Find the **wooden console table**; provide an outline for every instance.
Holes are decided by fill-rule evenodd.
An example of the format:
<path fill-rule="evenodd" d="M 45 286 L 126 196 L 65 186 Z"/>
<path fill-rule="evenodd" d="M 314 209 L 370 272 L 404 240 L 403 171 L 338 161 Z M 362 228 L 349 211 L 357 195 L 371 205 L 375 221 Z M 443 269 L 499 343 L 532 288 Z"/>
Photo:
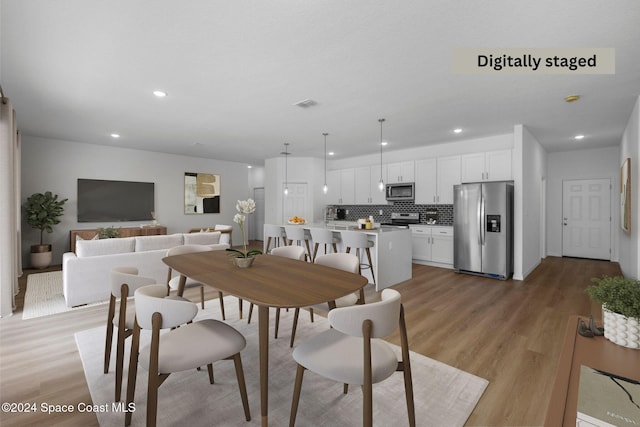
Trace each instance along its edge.
<path fill-rule="evenodd" d="M 167 235 L 167 227 L 163 226 L 146 226 L 144 227 L 112 227 L 119 231 L 119 237 L 149 236 L 152 235 Z M 75 252 L 76 236 L 78 236 L 83 239 L 87 240 L 91 239 L 98 234 L 98 229 L 86 229 L 82 230 L 70 230 L 70 248 L 71 252 Z"/>
<path fill-rule="evenodd" d="M 568 322 L 553 389 L 548 407 L 544 426 L 576 426 L 577 406 L 581 364 L 627 378 L 640 381 L 640 350 L 627 348 L 614 344 L 602 336 L 590 338 L 584 337 L 577 333 L 580 316 L 571 316 Z M 582 318 L 587 325 L 589 318 Z"/>

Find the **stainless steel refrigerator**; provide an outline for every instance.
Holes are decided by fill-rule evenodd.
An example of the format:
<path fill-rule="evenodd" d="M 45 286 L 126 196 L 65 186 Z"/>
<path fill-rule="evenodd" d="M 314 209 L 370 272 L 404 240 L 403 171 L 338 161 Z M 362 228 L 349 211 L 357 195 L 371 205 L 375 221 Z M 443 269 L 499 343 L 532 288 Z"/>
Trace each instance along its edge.
<path fill-rule="evenodd" d="M 478 274 L 505 280 L 509 278 L 513 272 L 513 181 L 508 181 L 495 182 L 469 183 L 454 186 L 454 268 L 455 272 Z"/>

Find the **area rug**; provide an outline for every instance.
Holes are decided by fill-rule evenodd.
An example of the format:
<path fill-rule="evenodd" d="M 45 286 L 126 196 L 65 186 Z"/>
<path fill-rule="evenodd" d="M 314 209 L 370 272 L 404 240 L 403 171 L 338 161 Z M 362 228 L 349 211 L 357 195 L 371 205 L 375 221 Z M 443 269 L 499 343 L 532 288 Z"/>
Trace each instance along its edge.
<path fill-rule="evenodd" d="M 252 420 L 245 422 L 232 361 L 222 361 L 214 363 L 215 385 L 209 383 L 206 369 L 172 374 L 159 389 L 158 425 L 163 426 L 243 426 L 260 425 L 260 404 L 257 321 L 247 324 L 246 319 L 227 321 L 247 338 L 247 345 L 242 354 Z M 488 385 L 488 381 L 411 351 L 417 426 L 463 426 Z M 359 387 L 352 386 L 346 396 L 342 392 L 342 385 L 307 371 L 304 378 L 296 426 L 354 426 L 362 424 L 362 394 Z M 288 425 L 296 367 L 289 344 L 293 310 L 281 312 L 279 339 L 273 339 L 275 310 L 271 310 L 269 356 L 269 424 L 276 426 Z M 104 327 L 77 332 L 75 336 L 93 402 L 100 409 L 96 415 L 101 426 L 121 426 L 124 422 L 124 414 L 117 405 L 113 407 L 115 348 L 110 372 L 103 375 Z M 408 425 L 402 372 L 397 372 L 388 379 L 374 386 L 374 426 Z M 147 372 L 140 367 L 136 387 L 135 409 L 132 426 L 145 425 Z M 328 328 L 328 321 L 320 316 L 315 316 L 315 323 L 310 323 L 308 316 L 301 315 L 296 335 L 297 343 Z M 200 311 L 197 318 L 220 318 L 218 304 L 210 304 L 209 308 Z M 230 312 L 237 309 L 237 298 L 225 297 L 225 305 Z M 126 376 L 125 372 L 122 399 L 126 397 Z M 141 343 L 148 342 L 148 334 L 141 336 Z M 125 360 L 128 365 L 128 353 Z"/>
<path fill-rule="evenodd" d="M 22 318 L 23 320 L 56 314 L 75 310 L 92 305 L 102 304 L 105 302 L 100 302 L 71 308 L 67 306 L 63 295 L 62 272 L 60 271 L 49 272 L 30 274 L 27 278 L 27 283 Z"/>

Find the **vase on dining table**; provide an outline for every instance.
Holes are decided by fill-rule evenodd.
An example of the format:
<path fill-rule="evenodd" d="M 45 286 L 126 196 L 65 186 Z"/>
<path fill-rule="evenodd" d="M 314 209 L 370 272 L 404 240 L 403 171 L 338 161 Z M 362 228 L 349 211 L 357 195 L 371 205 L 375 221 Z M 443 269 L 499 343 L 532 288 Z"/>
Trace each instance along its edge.
<path fill-rule="evenodd" d="M 234 256 L 233 261 L 236 266 L 240 268 L 250 268 L 255 258 L 253 257 L 235 257 Z"/>

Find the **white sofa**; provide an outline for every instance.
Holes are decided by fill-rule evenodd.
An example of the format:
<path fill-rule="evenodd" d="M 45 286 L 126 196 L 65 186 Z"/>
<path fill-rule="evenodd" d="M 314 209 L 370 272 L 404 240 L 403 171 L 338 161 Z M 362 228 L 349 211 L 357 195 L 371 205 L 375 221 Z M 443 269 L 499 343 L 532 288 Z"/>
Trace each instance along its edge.
<path fill-rule="evenodd" d="M 111 268 L 122 266 L 132 266 L 138 268 L 140 275 L 153 278 L 159 283 L 166 283 L 168 268 L 162 261 L 169 248 L 185 244 L 196 244 L 207 245 L 216 250 L 224 250 L 229 247 L 228 235 L 218 232 L 204 232 L 202 233 L 192 233 L 93 240 L 80 240 L 76 242 L 76 252 L 64 253 L 62 261 L 63 289 L 66 305 L 72 307 L 93 302 L 108 300 L 111 288 L 110 279 Z"/>

